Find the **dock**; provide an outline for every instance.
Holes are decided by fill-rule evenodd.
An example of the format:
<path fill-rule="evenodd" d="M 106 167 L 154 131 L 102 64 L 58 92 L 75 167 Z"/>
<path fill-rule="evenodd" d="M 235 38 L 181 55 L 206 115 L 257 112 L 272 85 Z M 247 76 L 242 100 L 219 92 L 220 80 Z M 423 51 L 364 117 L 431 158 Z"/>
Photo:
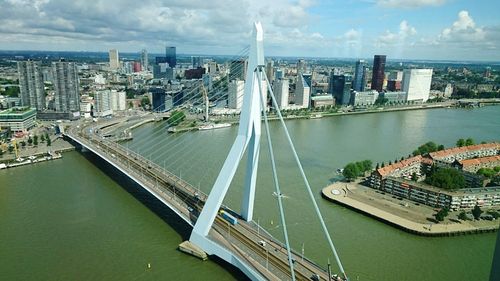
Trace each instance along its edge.
<path fill-rule="evenodd" d="M 466 221 L 459 223 L 433 223 L 429 222 L 425 223 L 417 220 L 412 220 L 389 210 L 392 208 L 394 210 L 397 206 L 390 206 L 385 202 L 377 202 L 378 199 L 366 197 L 367 201 L 362 199 L 360 194 L 366 191 L 356 192 L 356 184 L 337 182 L 322 189 L 322 197 L 330 201 L 371 217 L 407 232 L 423 236 L 451 236 L 476 233 L 493 232 L 499 230 L 499 222 L 496 222 L 496 225 L 478 225 L 472 222 Z"/>

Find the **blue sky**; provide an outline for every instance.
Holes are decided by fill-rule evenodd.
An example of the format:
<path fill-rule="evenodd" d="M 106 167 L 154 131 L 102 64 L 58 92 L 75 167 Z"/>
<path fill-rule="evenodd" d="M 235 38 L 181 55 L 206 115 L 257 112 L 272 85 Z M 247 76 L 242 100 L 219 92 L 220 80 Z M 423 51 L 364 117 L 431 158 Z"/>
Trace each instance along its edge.
<path fill-rule="evenodd" d="M 116 48 L 122 52 L 135 52 L 145 48 L 152 52 L 162 52 L 164 45 L 176 45 L 179 53 L 204 54 L 235 54 L 247 44 L 253 20 L 262 21 L 265 33 L 265 51 L 270 55 L 316 57 L 347 57 L 351 58 L 370 57 L 376 54 L 385 54 L 394 59 L 495 60 L 500 62 L 500 1 L 496 0 L 343 0 L 293 0 L 254 1 L 250 0 L 112 0 L 71 0 L 0 0 L 0 49 L 100 51 Z"/>

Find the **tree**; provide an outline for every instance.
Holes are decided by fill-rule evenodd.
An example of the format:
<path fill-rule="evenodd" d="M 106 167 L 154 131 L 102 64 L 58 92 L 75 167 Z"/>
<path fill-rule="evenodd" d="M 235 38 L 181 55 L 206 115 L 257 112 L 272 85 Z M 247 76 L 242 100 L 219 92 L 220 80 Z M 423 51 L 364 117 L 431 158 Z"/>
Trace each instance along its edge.
<path fill-rule="evenodd" d="M 465 188 L 465 179 L 462 173 L 457 170 L 453 168 L 436 168 L 434 165 L 429 172 L 425 180 L 427 184 L 448 190 L 453 190 Z"/>
<path fill-rule="evenodd" d="M 353 180 L 357 177 L 360 172 L 357 165 L 354 163 L 348 163 L 344 168 L 343 172 L 343 176 L 348 180 Z"/>
<path fill-rule="evenodd" d="M 456 146 L 459 147 L 463 147 L 465 144 L 465 140 L 461 138 L 458 140 L 457 139 Z"/>
<path fill-rule="evenodd" d="M 48 134 L 46 134 L 46 138 L 45 136 L 47 143 L 46 142 L 47 146 L 51 146 L 51 140 Z"/>
<path fill-rule="evenodd" d="M 21 141 L 20 143 L 22 148 L 23 146 L 23 149 L 26 145 L 26 142 L 24 141 Z"/>
<path fill-rule="evenodd" d="M 362 162 L 363 164 L 363 171 L 365 172 L 369 171 L 373 168 L 373 164 L 371 160 L 366 160 Z"/>
<path fill-rule="evenodd" d="M 9 153 L 12 153 L 14 149 L 14 146 L 10 145 L 9 144 L 8 149 Z"/>
<path fill-rule="evenodd" d="M 467 220 L 467 218 L 468 220 L 467 215 L 465 211 L 462 211 L 460 214 L 459 212 L 458 219 L 463 220 Z"/>
<path fill-rule="evenodd" d="M 31 145 L 32 145 L 33 141 L 33 140 L 30 135 L 28 139 L 28 144 Z"/>
<path fill-rule="evenodd" d="M 44 142 L 45 141 L 45 137 L 43 134 L 41 137 L 41 142 Z"/>
<path fill-rule="evenodd" d="M 414 172 L 413 171 L 411 178 L 412 181 L 417 181 L 418 179 L 418 177 L 416 173 Z"/>
<path fill-rule="evenodd" d="M 467 146 L 474 145 L 474 140 L 471 138 L 467 138 L 465 142 L 466 147 Z"/>
<path fill-rule="evenodd" d="M 481 175 L 487 178 L 491 178 L 495 176 L 497 172 L 493 169 L 487 168 L 480 168 L 476 173 L 476 174 Z"/>
<path fill-rule="evenodd" d="M 171 126 L 175 126 L 181 123 L 185 118 L 186 117 L 184 112 L 182 111 L 173 111 L 171 115 L 167 120 L 167 123 Z"/>
<path fill-rule="evenodd" d="M 438 145 L 438 146 L 437 150 L 440 151 L 445 149 L 444 145 Z"/>
<path fill-rule="evenodd" d="M 150 101 L 148 97 L 144 96 L 141 100 L 141 106 L 144 108 L 148 107 L 150 105 Z"/>
<path fill-rule="evenodd" d="M 483 212 L 479 206 L 477 205 L 476 204 L 472 211 L 472 214 L 475 220 L 478 220 Z"/>
<path fill-rule="evenodd" d="M 38 136 L 36 135 L 34 135 L 33 140 L 33 144 L 34 146 L 38 145 Z"/>
<path fill-rule="evenodd" d="M 435 215 L 436 220 L 441 221 L 443 221 L 446 216 L 448 216 L 448 209 L 446 208 L 442 208 L 442 209 L 438 211 Z"/>

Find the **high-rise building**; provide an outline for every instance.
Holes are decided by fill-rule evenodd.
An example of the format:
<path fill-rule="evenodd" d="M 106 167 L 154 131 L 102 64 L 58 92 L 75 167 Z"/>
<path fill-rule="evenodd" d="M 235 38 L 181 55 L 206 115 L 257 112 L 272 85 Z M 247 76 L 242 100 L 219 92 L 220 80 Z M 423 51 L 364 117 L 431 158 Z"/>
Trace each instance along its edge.
<path fill-rule="evenodd" d="M 114 111 L 121 111 L 126 110 L 126 93 L 123 91 L 121 91 L 111 90 L 111 97 L 110 95 L 111 101 L 111 109 Z"/>
<path fill-rule="evenodd" d="M 132 66 L 133 68 L 133 72 L 141 72 L 142 70 L 142 64 L 140 62 L 136 61 L 134 61 Z"/>
<path fill-rule="evenodd" d="M 202 58 L 199 56 L 193 56 L 191 57 L 192 63 L 192 68 L 195 69 L 201 67 L 202 67 Z"/>
<path fill-rule="evenodd" d="M 371 89 L 376 90 L 382 93 L 384 81 L 385 76 L 385 72 L 386 56 L 384 55 L 375 55 L 374 58 L 373 68 L 372 79 Z"/>
<path fill-rule="evenodd" d="M 274 61 L 271 60 L 267 62 L 266 67 L 266 75 L 270 83 L 273 83 L 274 79 Z"/>
<path fill-rule="evenodd" d="M 407 101 L 419 101 L 426 102 L 429 98 L 430 89 L 431 85 L 433 69 L 405 69 L 403 72 L 402 90 L 407 93 Z"/>
<path fill-rule="evenodd" d="M 304 59 L 299 59 L 297 63 L 297 72 L 298 74 L 303 73 L 307 72 L 306 71 L 306 63 Z"/>
<path fill-rule="evenodd" d="M 153 65 L 153 78 L 156 79 L 164 79 L 173 80 L 174 76 L 173 68 L 169 67 L 168 63 L 161 63 Z"/>
<path fill-rule="evenodd" d="M 212 75 L 215 75 L 217 72 L 217 63 L 215 61 L 212 61 L 208 62 L 208 73 Z"/>
<path fill-rule="evenodd" d="M 112 115 L 113 112 L 111 106 L 111 91 L 107 90 L 103 90 L 105 91 L 97 91 L 95 94 L 95 116 L 102 116 L 100 117 Z"/>
<path fill-rule="evenodd" d="M 344 74 L 339 75 L 332 71 L 330 75 L 329 83 L 328 87 L 328 91 L 335 99 L 335 104 L 342 105 L 346 105 L 350 103 L 351 85 L 351 76 L 342 75 Z"/>
<path fill-rule="evenodd" d="M 147 71 L 148 69 L 149 64 L 148 53 L 146 49 L 143 49 L 141 52 L 141 65 L 142 70 Z"/>
<path fill-rule="evenodd" d="M 166 54 L 165 59 L 166 57 L 166 62 L 168 63 L 171 68 L 175 68 L 177 63 L 176 62 L 176 47 L 171 47 L 167 46 L 166 49 Z"/>
<path fill-rule="evenodd" d="M 284 77 L 284 71 L 280 68 L 275 68 L 275 79 L 283 79 Z"/>
<path fill-rule="evenodd" d="M 228 107 L 232 109 L 241 109 L 242 104 L 243 102 L 243 98 L 245 83 L 243 80 L 231 80 L 228 86 Z"/>
<path fill-rule="evenodd" d="M 366 79 L 366 72 L 365 74 L 366 68 L 366 61 L 364 60 L 358 60 L 356 63 L 354 77 L 352 85 L 353 86 L 353 90 L 358 91 L 364 91 L 365 89 L 366 82 L 365 77 Z"/>
<path fill-rule="evenodd" d="M 296 105 L 300 106 L 302 108 L 309 108 L 310 96 L 310 92 L 311 90 L 310 86 L 307 82 L 307 81 L 302 74 L 298 74 L 295 92 L 295 98 L 294 100 Z"/>
<path fill-rule="evenodd" d="M 164 89 L 162 88 L 151 88 L 150 91 L 152 94 L 152 110 L 156 112 L 161 112 L 165 111 L 166 107 L 165 105 L 166 101 L 166 93 Z"/>
<path fill-rule="evenodd" d="M 119 57 L 118 51 L 116 49 L 113 49 L 109 50 L 109 65 L 110 69 L 115 70 L 116 70 L 120 68 Z"/>
<path fill-rule="evenodd" d="M 245 60 L 234 60 L 230 62 L 229 71 L 230 69 L 230 79 L 234 79 L 245 80 L 246 78 L 246 64 L 247 64 Z"/>
<path fill-rule="evenodd" d="M 273 84 L 273 92 L 275 96 L 279 109 L 285 109 L 288 107 L 289 101 L 289 80 L 287 79 L 278 79 L 280 80 L 275 80 Z"/>
<path fill-rule="evenodd" d="M 79 84 L 77 68 L 76 63 L 70 62 L 61 61 L 57 62 L 52 62 L 52 69 L 54 77 L 55 99 L 55 111 L 62 113 L 72 113 L 76 116 L 80 108 L 79 104 L 80 100 L 79 89 Z"/>
<path fill-rule="evenodd" d="M 46 110 L 46 105 L 45 96 L 43 75 L 42 66 L 41 62 L 37 61 L 18 61 L 17 65 L 19 77 L 19 84 L 20 90 L 21 102 L 23 106 L 28 106 L 34 108 L 38 111 Z"/>

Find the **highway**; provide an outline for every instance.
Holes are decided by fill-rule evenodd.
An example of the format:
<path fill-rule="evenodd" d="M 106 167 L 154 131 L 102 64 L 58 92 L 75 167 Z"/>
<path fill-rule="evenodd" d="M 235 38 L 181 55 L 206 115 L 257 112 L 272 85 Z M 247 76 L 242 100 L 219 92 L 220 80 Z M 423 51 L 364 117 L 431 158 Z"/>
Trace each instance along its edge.
<path fill-rule="evenodd" d="M 108 140 L 96 133 L 101 128 L 109 126 L 112 121 L 100 124 L 92 123 L 85 125 L 81 123 L 77 126 L 73 126 L 66 130 L 65 136 L 98 153 L 107 161 L 126 172 L 161 198 L 184 220 L 193 226 L 204 205 L 207 195 L 157 164 L 115 142 Z M 209 234 L 210 239 L 229 250 L 251 265 L 265 278 L 271 280 L 291 280 L 291 276 L 286 251 L 282 243 L 275 239 L 262 228 L 258 229 L 256 224 L 239 219 L 237 224 L 233 225 L 219 215 L 218 215 Z M 294 268 L 296 280 L 330 280 L 326 271 L 315 263 L 294 252 L 292 257 L 294 262 Z M 223 206 L 223 208 L 231 212 L 229 208 Z"/>

